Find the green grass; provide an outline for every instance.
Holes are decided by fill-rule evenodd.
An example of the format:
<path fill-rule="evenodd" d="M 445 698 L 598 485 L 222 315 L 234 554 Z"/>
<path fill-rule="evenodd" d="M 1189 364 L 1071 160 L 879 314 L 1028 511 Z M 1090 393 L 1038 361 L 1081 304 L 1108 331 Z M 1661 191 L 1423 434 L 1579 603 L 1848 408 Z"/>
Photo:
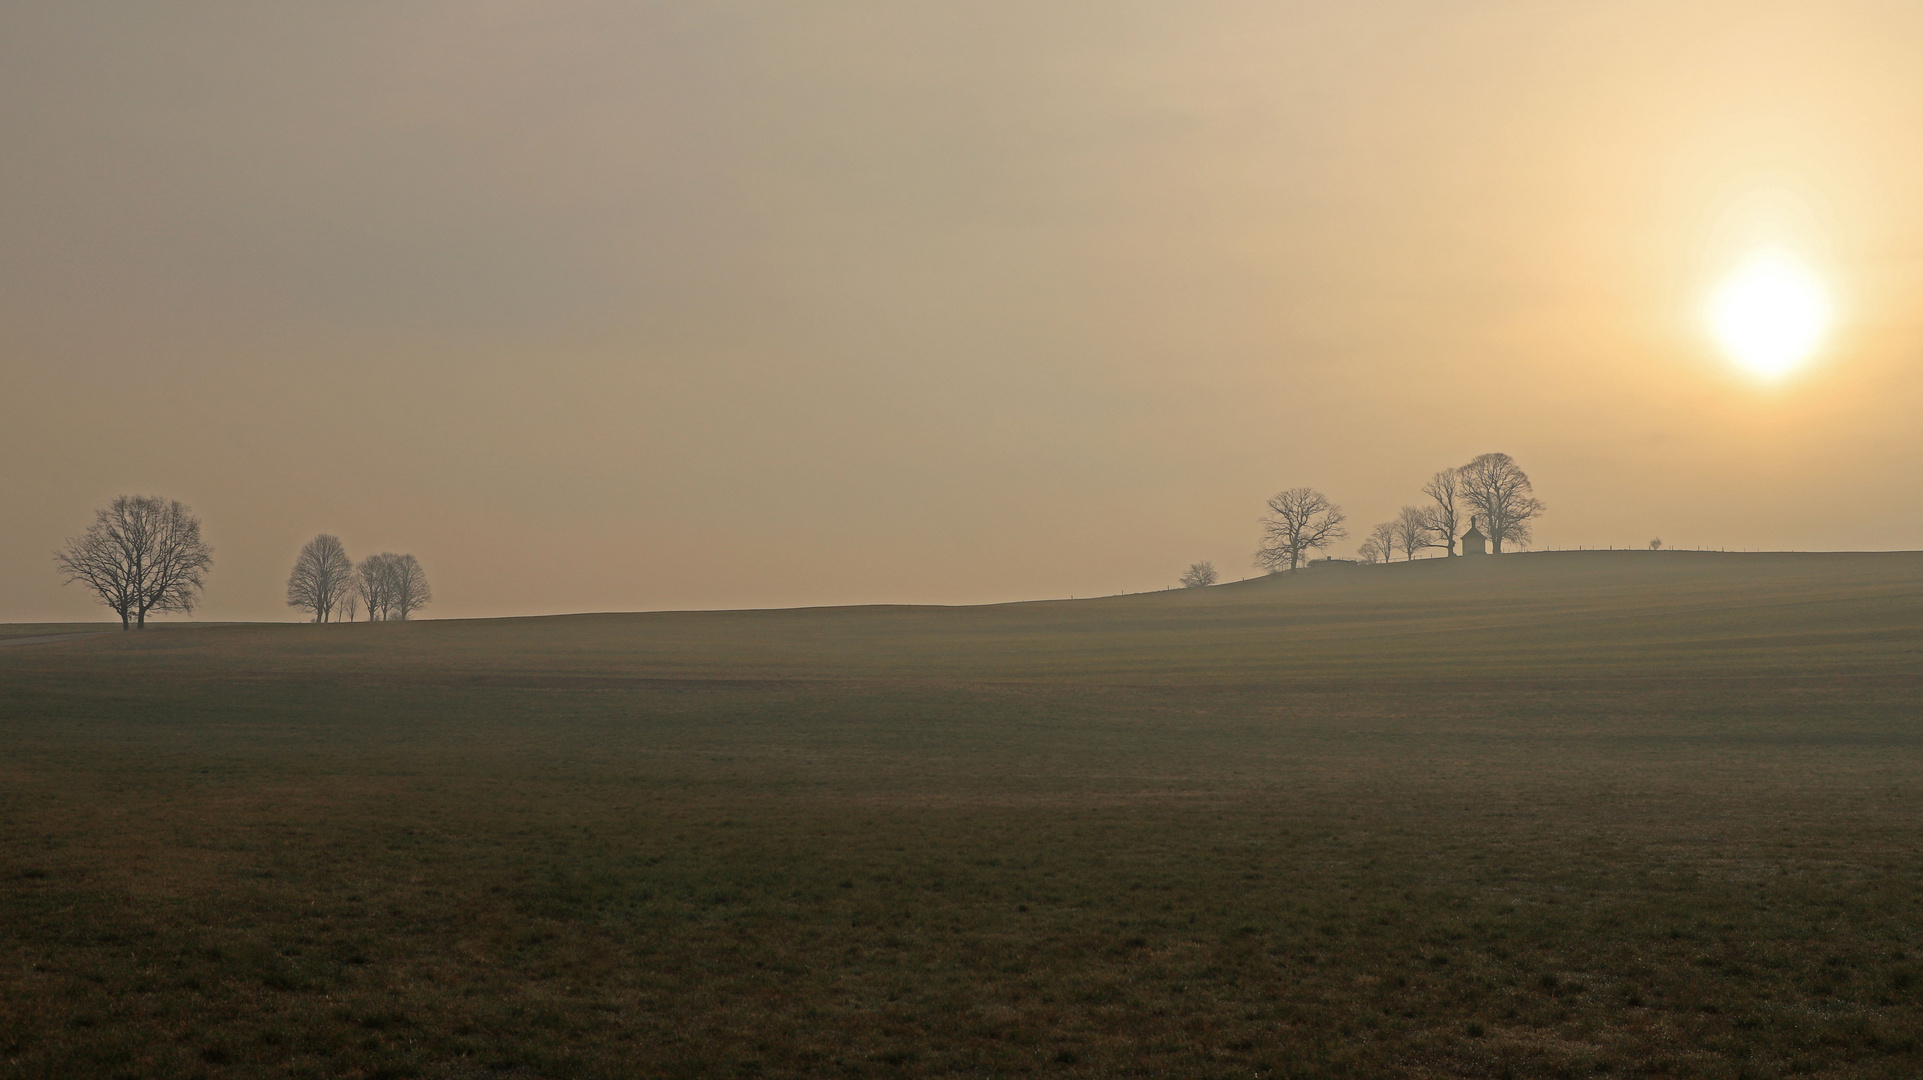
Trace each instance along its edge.
<path fill-rule="evenodd" d="M 1923 555 L 1541 554 L 1318 571 L 1197 591 L 981 608 L 857 608 L 331 626 L 185 626 L 0 649 L 0 1077 L 97 1076 L 1740 1076 L 1909 1077 L 1923 1070 Z"/>

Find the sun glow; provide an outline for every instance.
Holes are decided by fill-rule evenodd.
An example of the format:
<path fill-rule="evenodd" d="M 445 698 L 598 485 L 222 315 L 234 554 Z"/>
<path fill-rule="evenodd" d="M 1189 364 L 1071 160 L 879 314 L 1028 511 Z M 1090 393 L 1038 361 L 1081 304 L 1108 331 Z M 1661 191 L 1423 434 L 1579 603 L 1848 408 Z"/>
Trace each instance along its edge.
<path fill-rule="evenodd" d="M 1736 362 L 1757 375 L 1774 378 L 1785 374 L 1812 356 L 1830 322 L 1831 310 L 1826 290 L 1814 274 L 1788 253 L 1776 249 L 1755 253 L 1724 280 L 1710 299 L 1709 322 L 1716 338 Z"/>

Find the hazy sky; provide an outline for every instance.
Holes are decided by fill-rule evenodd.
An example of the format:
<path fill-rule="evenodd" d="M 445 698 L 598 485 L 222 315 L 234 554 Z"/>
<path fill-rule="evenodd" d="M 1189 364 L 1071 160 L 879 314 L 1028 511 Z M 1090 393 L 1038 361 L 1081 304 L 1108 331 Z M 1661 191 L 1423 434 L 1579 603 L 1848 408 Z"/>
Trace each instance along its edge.
<path fill-rule="evenodd" d="M 740 4 L 537 3 L 25 3 L 0 6 L 0 621 L 105 616 L 54 572 L 48 553 L 117 492 L 161 493 L 194 506 L 217 553 L 202 618 L 286 618 L 284 578 L 303 540 L 336 532 L 355 556 L 388 548 L 420 557 L 448 615 L 853 602 L 970 602 L 1161 588 L 1198 558 L 1246 574 L 1267 495 L 1312 484 L 1348 508 L 1357 540 L 1438 469 L 1494 449 L 1516 456 L 1549 506 L 1536 545 L 1923 548 L 1923 7 L 1913 3 L 1612 2 Z M 1829 283 L 1840 324 L 1813 365 L 1773 385 L 1733 368 L 1703 332 L 1704 296 L 1745 252 L 1764 243 L 1791 248 Z"/>

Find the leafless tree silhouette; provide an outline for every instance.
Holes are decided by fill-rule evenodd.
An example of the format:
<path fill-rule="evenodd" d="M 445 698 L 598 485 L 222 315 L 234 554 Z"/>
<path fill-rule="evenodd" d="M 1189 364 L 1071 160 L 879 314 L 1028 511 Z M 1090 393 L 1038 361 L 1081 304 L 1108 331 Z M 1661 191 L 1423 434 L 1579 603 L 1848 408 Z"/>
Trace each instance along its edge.
<path fill-rule="evenodd" d="M 1545 511 L 1544 504 L 1531 496 L 1532 485 L 1527 475 L 1507 454 L 1491 453 L 1479 456 L 1458 470 L 1461 497 L 1479 515 L 1490 540 L 1493 553 L 1501 554 L 1505 540 L 1525 546 L 1531 537 L 1531 520 Z"/>
<path fill-rule="evenodd" d="M 71 538 L 54 556 L 57 567 L 66 574 L 68 583 L 82 582 L 123 619 L 123 629 L 143 627 L 149 612 L 192 613 L 211 563 L 212 548 L 200 538 L 200 522 L 181 502 L 154 497 L 122 495 L 97 513 L 96 521 L 81 537 Z"/>
<path fill-rule="evenodd" d="M 315 622 L 328 622 L 354 592 L 356 569 L 338 537 L 322 533 L 309 541 L 298 555 L 287 585 L 287 602 L 289 606 L 313 612 Z"/>
<path fill-rule="evenodd" d="M 1218 575 L 1211 561 L 1203 561 L 1191 565 L 1181 577 L 1179 582 L 1186 588 L 1197 588 L 1209 586 L 1216 583 Z"/>
<path fill-rule="evenodd" d="M 370 622 L 384 620 L 388 609 L 391 577 L 388 564 L 396 557 L 388 553 L 368 555 L 359 565 L 353 582 L 358 598 L 365 609 Z"/>
<path fill-rule="evenodd" d="M 1397 542 L 1403 550 L 1405 561 L 1413 560 L 1415 552 L 1422 549 L 1441 546 L 1432 508 L 1404 506 L 1393 523 L 1393 529 Z"/>
<path fill-rule="evenodd" d="M 1429 509 L 1431 527 L 1450 557 L 1456 556 L 1456 537 L 1461 530 L 1457 503 L 1459 484 L 1458 469 L 1446 469 L 1436 473 L 1423 487 L 1422 491 L 1431 498 L 1433 504 Z"/>
<path fill-rule="evenodd" d="M 414 612 L 430 603 L 432 596 L 423 570 L 412 554 L 396 556 L 390 564 L 392 579 L 389 610 L 390 616 L 403 621 L 409 619 Z"/>
<path fill-rule="evenodd" d="M 1372 527 L 1369 537 L 1376 545 L 1383 562 L 1392 562 L 1394 553 L 1399 545 L 1395 522 L 1385 522 Z"/>
<path fill-rule="evenodd" d="M 1298 569 L 1308 551 L 1323 549 L 1333 542 L 1347 537 L 1342 510 L 1320 493 L 1305 486 L 1281 491 L 1267 502 L 1270 513 L 1262 519 L 1266 537 L 1255 557 L 1255 565 L 1273 572 Z"/>
<path fill-rule="evenodd" d="M 1363 562 L 1369 564 L 1388 561 L 1383 553 L 1381 546 L 1375 538 L 1371 537 L 1364 540 L 1358 548 L 1358 558 Z"/>

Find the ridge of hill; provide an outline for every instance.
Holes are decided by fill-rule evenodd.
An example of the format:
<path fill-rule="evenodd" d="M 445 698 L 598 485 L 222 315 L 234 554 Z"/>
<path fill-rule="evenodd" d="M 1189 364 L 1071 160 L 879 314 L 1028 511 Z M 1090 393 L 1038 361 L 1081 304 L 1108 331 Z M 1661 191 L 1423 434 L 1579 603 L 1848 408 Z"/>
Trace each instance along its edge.
<path fill-rule="evenodd" d="M 1336 564 L 1202 589 L 960 607 L 904 605 L 585 614 L 369 625 L 222 624 L 38 646 L 34 652 L 78 646 L 124 653 L 128 663 L 164 664 L 187 653 L 212 653 L 243 669 L 323 672 L 352 670 L 675 678 L 912 679 L 1229 682 L 1523 676 L 1868 674 L 1923 660 L 1923 552 L 1857 553 L 1624 552 L 1528 553 L 1363 566 Z"/>

